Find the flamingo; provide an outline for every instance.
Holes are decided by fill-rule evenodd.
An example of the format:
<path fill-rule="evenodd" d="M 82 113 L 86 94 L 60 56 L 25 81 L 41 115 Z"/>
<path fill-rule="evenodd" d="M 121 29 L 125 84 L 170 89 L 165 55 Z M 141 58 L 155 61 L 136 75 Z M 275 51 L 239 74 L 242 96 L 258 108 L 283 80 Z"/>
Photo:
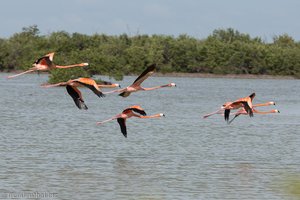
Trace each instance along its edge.
<path fill-rule="evenodd" d="M 73 99 L 76 105 L 79 109 L 82 109 L 87 110 L 88 108 L 85 104 L 81 93 L 78 89 L 77 87 L 81 86 L 81 85 L 86 87 L 93 91 L 98 97 L 102 97 L 106 96 L 102 93 L 97 84 L 93 79 L 89 78 L 80 78 L 76 79 L 70 80 L 66 82 L 62 82 L 54 84 L 42 85 L 42 87 L 49 88 L 49 87 L 66 86 L 67 91 L 68 93 Z"/>
<path fill-rule="evenodd" d="M 115 90 L 104 93 L 105 94 L 117 92 L 121 93 L 118 96 L 127 97 L 133 92 L 136 92 L 141 90 L 146 91 L 154 90 L 157 89 L 165 87 L 176 87 L 176 85 L 175 83 L 171 83 L 164 85 L 148 88 L 141 87 L 141 85 L 147 78 L 153 74 L 156 68 L 156 65 L 155 64 L 151 65 L 145 70 L 142 73 L 131 85 L 125 88 L 117 90 Z"/>
<path fill-rule="evenodd" d="M 125 138 L 127 138 L 127 132 L 126 123 L 125 123 L 127 118 L 135 117 L 142 118 L 158 118 L 164 116 L 166 116 L 162 113 L 161 113 L 149 116 L 146 116 L 146 112 L 140 106 L 136 105 L 134 105 L 123 110 L 123 112 L 114 116 L 113 117 L 103 121 L 95 123 L 98 125 L 117 119 L 121 129 L 121 131 Z"/>
<path fill-rule="evenodd" d="M 225 103 L 224 103 L 222 107 L 218 110 L 214 112 L 204 115 L 203 118 L 207 118 L 215 114 L 223 114 L 224 112 L 224 108 L 228 105 L 232 103 L 233 102 L 227 102 Z M 255 104 L 254 103 L 253 108 L 258 107 L 264 106 L 275 105 L 275 103 L 276 102 L 270 101 L 265 103 Z"/>
<path fill-rule="evenodd" d="M 57 65 L 53 63 L 53 58 L 55 53 L 54 52 L 47 54 L 40 58 L 35 61 L 32 66 L 34 66 L 28 70 L 18 74 L 6 77 L 9 79 L 12 78 L 28 73 L 36 71 L 48 71 L 56 68 L 61 69 L 76 67 L 78 66 L 79 67 L 88 66 L 88 63 L 83 63 L 70 65 L 64 66 Z"/>
<path fill-rule="evenodd" d="M 280 111 L 276 109 L 274 109 L 267 111 L 260 111 L 253 108 L 253 112 L 257 114 L 265 114 L 276 113 L 280 113 Z M 240 110 L 233 114 L 235 115 L 233 119 L 228 122 L 228 124 L 232 123 L 233 120 L 237 117 L 241 115 L 248 115 L 248 114 L 244 108 L 241 108 Z"/>
<path fill-rule="evenodd" d="M 250 117 L 253 117 L 253 110 L 252 101 L 255 96 L 255 93 L 253 93 L 247 97 L 240 98 L 231 103 L 228 103 L 228 104 L 224 106 L 224 117 L 226 122 L 228 123 L 230 112 L 230 110 L 242 108 L 243 107 Z"/>

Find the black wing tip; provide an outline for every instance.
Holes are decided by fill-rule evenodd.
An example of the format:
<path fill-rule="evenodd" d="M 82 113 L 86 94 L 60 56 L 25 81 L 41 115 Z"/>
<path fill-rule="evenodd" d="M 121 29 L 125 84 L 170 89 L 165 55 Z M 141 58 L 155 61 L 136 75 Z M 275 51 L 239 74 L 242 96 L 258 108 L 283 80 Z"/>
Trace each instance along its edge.
<path fill-rule="evenodd" d="M 255 116 L 253 115 L 253 111 L 251 110 L 250 110 L 249 115 L 251 117 Z"/>
<path fill-rule="evenodd" d="M 125 123 L 125 119 L 121 118 L 117 118 L 117 120 L 120 126 L 121 132 L 123 134 L 126 139 L 127 137 L 127 131 Z"/>
<path fill-rule="evenodd" d="M 88 110 L 88 108 L 84 102 L 79 99 L 75 99 L 77 100 L 74 99 L 76 105 L 80 110 Z"/>
<path fill-rule="evenodd" d="M 88 110 L 88 108 L 84 102 L 80 100 L 78 101 L 80 101 L 79 106 L 80 104 L 80 109 L 87 110 Z"/>
<path fill-rule="evenodd" d="M 248 96 L 252 99 L 256 96 L 254 95 L 256 95 L 254 91 L 251 95 Z"/>
<path fill-rule="evenodd" d="M 100 98 L 104 98 L 106 95 L 101 92 L 100 92 L 96 94 L 98 95 L 97 96 Z"/>
<path fill-rule="evenodd" d="M 147 68 L 152 71 L 153 70 L 155 70 L 157 65 L 155 64 L 157 63 L 152 63 L 154 64 L 149 65 Z"/>
<path fill-rule="evenodd" d="M 118 95 L 124 97 L 125 93 L 126 92 L 123 92 Z"/>
<path fill-rule="evenodd" d="M 224 114 L 224 118 L 227 123 L 229 122 L 229 119 L 230 109 L 225 109 Z"/>
<path fill-rule="evenodd" d="M 123 97 L 124 97 L 124 98 L 129 96 L 131 93 L 129 92 L 123 92 L 118 95 Z"/>

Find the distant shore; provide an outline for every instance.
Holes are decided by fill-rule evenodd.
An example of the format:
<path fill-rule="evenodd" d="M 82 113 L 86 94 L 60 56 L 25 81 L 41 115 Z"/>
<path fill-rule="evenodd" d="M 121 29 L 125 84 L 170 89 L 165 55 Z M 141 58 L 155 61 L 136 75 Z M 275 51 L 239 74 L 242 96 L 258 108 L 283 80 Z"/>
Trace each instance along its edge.
<path fill-rule="evenodd" d="M 179 77 L 198 78 L 218 78 L 245 79 L 296 79 L 295 77 L 291 76 L 270 75 L 262 75 L 244 74 L 218 74 L 200 73 L 177 73 L 173 72 L 175 73 L 156 73 L 151 76 L 162 77 Z"/>
<path fill-rule="evenodd" d="M 157 72 L 152 75 L 154 77 L 180 77 L 185 78 L 183 77 L 190 78 L 219 78 L 238 79 L 293 79 L 297 80 L 298 79 L 292 76 L 270 75 L 264 75 L 244 74 L 219 74 L 199 73 L 178 73 L 180 72 L 164 73 Z M 1 71 L 0 73 L 5 73 L 16 74 L 22 72 L 22 70 L 17 70 L 8 72 Z M 42 74 L 46 74 L 49 72 L 39 72 Z M 136 76 L 138 75 L 133 74 L 129 76 Z M 34 73 L 27 73 L 29 74 L 33 74 L 37 72 L 32 72 Z M 102 74 L 98 74 L 96 75 L 100 75 Z"/>

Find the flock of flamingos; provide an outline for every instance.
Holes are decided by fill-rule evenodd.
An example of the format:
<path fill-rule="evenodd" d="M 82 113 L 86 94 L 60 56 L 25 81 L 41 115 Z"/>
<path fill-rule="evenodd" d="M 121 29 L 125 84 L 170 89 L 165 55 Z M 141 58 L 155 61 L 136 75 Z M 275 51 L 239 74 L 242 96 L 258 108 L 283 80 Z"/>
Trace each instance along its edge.
<path fill-rule="evenodd" d="M 153 74 L 156 68 L 155 64 L 148 66 L 136 79 L 131 85 L 126 88 L 103 92 L 99 88 L 109 88 L 120 87 L 120 84 L 110 84 L 100 85 L 96 83 L 96 81 L 90 78 L 79 78 L 54 84 L 41 85 L 46 88 L 60 86 L 65 86 L 68 93 L 72 98 L 78 108 L 86 110 L 88 109 L 78 88 L 80 86 L 85 86 L 91 90 L 99 97 L 103 97 L 107 94 L 112 93 L 119 93 L 120 96 L 124 97 L 128 97 L 132 92 L 153 90 L 166 87 L 176 87 L 176 83 L 171 83 L 164 85 L 148 88 L 141 87 L 141 85 L 149 76 Z M 224 103 L 219 110 L 216 111 L 203 116 L 203 119 L 216 114 L 224 115 L 225 121 L 229 124 L 237 117 L 241 115 L 248 115 L 252 118 L 254 114 L 259 114 L 280 113 L 277 109 L 266 111 L 260 111 L 256 109 L 257 107 L 275 105 L 273 101 L 259 104 L 251 104 L 255 96 L 255 93 L 252 94 L 246 97 L 238 99 L 234 101 Z M 126 119 L 133 117 L 142 118 L 158 118 L 166 115 L 162 113 L 148 116 L 147 115 L 143 108 L 137 105 L 133 105 L 123 110 L 122 113 L 116 115 L 106 120 L 96 123 L 99 125 L 116 119 L 120 125 L 121 131 L 126 138 L 127 136 Z M 6 77 L 9 79 L 28 73 L 38 71 L 48 71 L 56 68 L 61 69 L 76 67 L 81 67 L 88 66 L 88 63 L 83 63 L 64 66 L 57 65 L 53 63 L 54 51 L 38 59 L 33 63 L 33 67 L 26 71 L 18 74 Z M 238 110 L 234 113 L 230 114 L 230 110 Z M 234 115 L 234 117 L 229 121 L 230 115 Z"/>

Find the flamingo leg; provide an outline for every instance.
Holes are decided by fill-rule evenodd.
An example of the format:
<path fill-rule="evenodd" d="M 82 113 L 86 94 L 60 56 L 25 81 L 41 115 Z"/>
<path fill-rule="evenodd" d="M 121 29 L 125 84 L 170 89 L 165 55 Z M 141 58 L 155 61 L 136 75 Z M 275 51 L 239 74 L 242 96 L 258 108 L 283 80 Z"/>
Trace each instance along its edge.
<path fill-rule="evenodd" d="M 31 69 L 29 70 L 28 70 L 24 72 L 14 75 L 8 76 L 7 79 L 10 79 L 24 74 L 36 71 L 36 70 Z"/>
<path fill-rule="evenodd" d="M 68 84 L 66 82 L 62 82 L 63 83 L 50 84 L 46 84 L 40 86 L 46 88 L 61 86 Z"/>
<path fill-rule="evenodd" d="M 203 118 L 206 118 L 212 115 L 217 114 L 222 114 L 224 110 L 225 109 L 221 109 L 219 110 L 218 110 L 214 112 L 204 115 Z"/>

